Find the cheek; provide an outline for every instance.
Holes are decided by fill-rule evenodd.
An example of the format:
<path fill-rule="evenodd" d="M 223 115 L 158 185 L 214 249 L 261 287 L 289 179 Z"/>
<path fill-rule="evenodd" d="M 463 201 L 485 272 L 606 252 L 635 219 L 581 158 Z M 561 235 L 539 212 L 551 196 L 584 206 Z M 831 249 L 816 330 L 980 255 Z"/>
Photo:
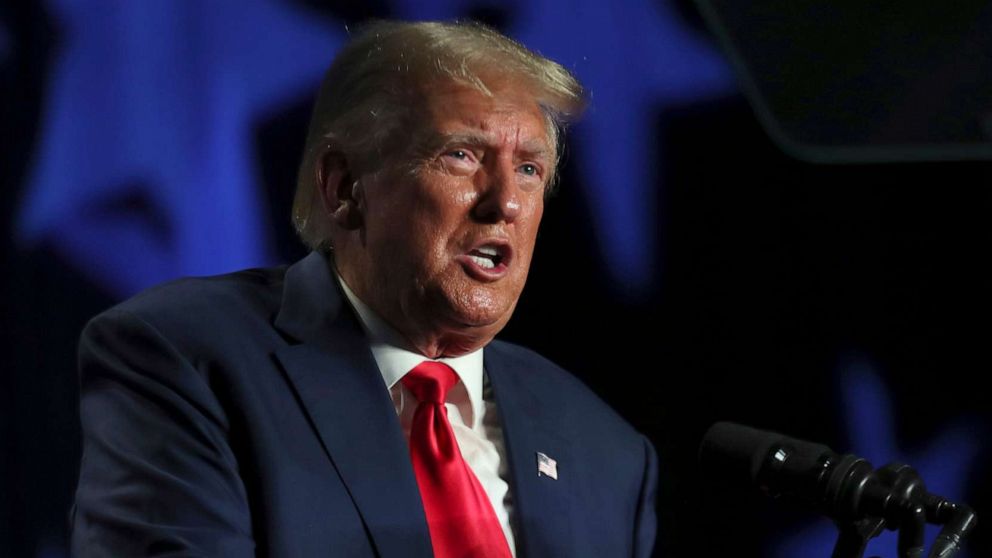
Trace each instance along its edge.
<path fill-rule="evenodd" d="M 452 207 L 465 208 L 472 207 L 476 202 L 478 194 L 473 187 L 463 187 L 455 190 L 451 195 Z"/>
<path fill-rule="evenodd" d="M 521 242 L 522 246 L 526 247 L 527 257 L 530 257 L 533 253 L 543 212 L 543 204 L 539 204 L 536 209 L 533 210 L 525 224 L 521 229 Z"/>
<path fill-rule="evenodd" d="M 386 251 L 401 259 L 412 262 L 414 266 L 430 271 L 436 271 L 442 260 L 446 258 L 452 233 L 451 220 L 445 217 L 440 204 L 422 203 L 427 200 L 415 200 L 390 215 L 389 222 L 383 224 L 388 230 L 386 241 L 387 245 L 381 247 Z"/>

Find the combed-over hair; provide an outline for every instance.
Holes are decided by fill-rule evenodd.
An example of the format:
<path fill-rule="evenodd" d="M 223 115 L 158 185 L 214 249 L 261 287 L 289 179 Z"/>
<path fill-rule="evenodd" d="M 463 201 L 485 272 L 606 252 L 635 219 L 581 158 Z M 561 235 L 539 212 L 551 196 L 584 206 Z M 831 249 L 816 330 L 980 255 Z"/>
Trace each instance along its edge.
<path fill-rule="evenodd" d="M 313 249 L 325 249 L 329 246 L 330 221 L 321 203 L 316 181 L 316 160 L 328 144 L 343 153 L 357 174 L 375 171 L 390 163 L 418 107 L 418 96 L 434 83 L 453 81 L 472 87 L 486 95 L 492 95 L 489 87 L 505 80 L 529 90 L 545 115 L 550 143 L 558 151 L 560 133 L 567 121 L 580 113 L 584 106 L 583 90 L 575 77 L 563 67 L 490 28 L 474 22 L 402 22 L 378 21 L 365 26 L 340 52 L 325 75 L 312 115 L 293 206 L 293 223 L 302 240 Z M 548 182 L 548 191 L 553 187 L 556 172 L 552 168 Z"/>

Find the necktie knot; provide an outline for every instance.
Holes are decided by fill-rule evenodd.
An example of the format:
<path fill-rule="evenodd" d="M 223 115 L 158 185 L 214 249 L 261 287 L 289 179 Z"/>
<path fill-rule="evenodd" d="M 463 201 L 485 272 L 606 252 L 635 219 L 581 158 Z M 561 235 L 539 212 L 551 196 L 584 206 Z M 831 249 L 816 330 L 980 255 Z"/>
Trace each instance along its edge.
<path fill-rule="evenodd" d="M 458 378 L 453 369 L 444 363 L 432 361 L 425 361 L 418 365 L 401 379 L 404 386 L 422 403 L 442 404 L 446 401 L 448 391 L 457 383 Z"/>

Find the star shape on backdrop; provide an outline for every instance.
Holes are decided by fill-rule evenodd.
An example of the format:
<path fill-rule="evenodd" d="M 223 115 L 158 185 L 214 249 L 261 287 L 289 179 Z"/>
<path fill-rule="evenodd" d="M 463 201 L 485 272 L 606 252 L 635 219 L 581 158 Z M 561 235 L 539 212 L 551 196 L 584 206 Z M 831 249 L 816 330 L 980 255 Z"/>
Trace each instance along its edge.
<path fill-rule="evenodd" d="M 590 108 L 575 128 L 575 162 L 583 175 L 586 194 L 599 249 L 612 280 L 618 285 L 618 293 L 635 298 L 653 288 L 658 274 L 657 186 L 661 180 L 663 146 L 657 145 L 655 131 L 659 115 L 668 109 L 708 98 L 727 95 L 737 90 L 729 65 L 711 42 L 694 31 L 683 21 L 670 1 L 630 0 L 579 0 L 565 5 L 559 0 L 535 0 L 500 4 L 513 15 L 508 32 L 524 44 L 561 63 L 576 73 L 590 94 Z M 464 15 L 480 3 L 469 0 L 400 0 L 396 5 L 402 17 L 447 18 Z"/>
<path fill-rule="evenodd" d="M 117 296 L 126 296 L 150 285 L 181 275 L 200 275 L 271 263 L 263 199 L 257 183 L 252 127 L 256 120 L 314 91 L 323 72 L 345 35 L 343 24 L 338 30 L 311 12 L 284 1 L 195 0 L 49 0 L 48 11 L 65 31 L 50 79 L 37 150 L 14 231 L 21 247 L 48 246 L 82 273 Z"/>
<path fill-rule="evenodd" d="M 906 463 L 917 470 L 929 491 L 955 501 L 961 501 L 967 494 L 966 482 L 978 456 L 985 434 L 963 418 L 949 422 L 936 437 L 915 451 L 907 452 L 898 447 L 896 440 L 896 415 L 890 392 L 881 377 L 864 358 L 853 359 L 841 373 L 841 407 L 851 445 L 851 452 L 865 458 L 877 468 L 892 462 Z M 825 520 L 816 523 L 777 543 L 773 555 L 782 558 L 798 556 L 829 555 L 836 541 L 837 531 L 833 524 Z M 897 558 L 897 532 L 886 531 L 869 543 L 866 554 L 883 558 Z M 929 524 L 926 529 L 927 549 L 940 529 Z M 967 552 L 959 552 L 958 558 L 967 558 Z"/>

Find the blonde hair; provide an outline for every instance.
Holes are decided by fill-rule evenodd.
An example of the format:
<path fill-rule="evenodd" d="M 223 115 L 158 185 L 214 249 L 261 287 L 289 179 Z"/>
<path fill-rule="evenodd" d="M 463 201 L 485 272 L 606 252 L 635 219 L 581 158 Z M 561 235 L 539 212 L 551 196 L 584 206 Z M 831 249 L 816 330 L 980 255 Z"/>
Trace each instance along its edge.
<path fill-rule="evenodd" d="M 547 122 L 549 142 L 556 148 L 564 125 L 584 109 L 583 89 L 573 75 L 559 64 L 529 50 L 519 43 L 482 24 L 455 22 L 396 22 L 378 21 L 367 25 L 341 50 L 325 75 L 312 115 L 293 206 L 293 223 L 302 240 L 313 249 L 328 248 L 330 221 L 320 201 L 315 172 L 318 157 L 329 144 L 342 152 L 359 172 L 373 172 L 389 162 L 422 100 L 418 98 L 427 86 L 444 81 L 458 82 L 491 96 L 486 79 L 507 80 L 528 90 L 541 108 Z M 553 169 L 548 182 L 548 191 L 553 186 L 555 174 Z"/>

